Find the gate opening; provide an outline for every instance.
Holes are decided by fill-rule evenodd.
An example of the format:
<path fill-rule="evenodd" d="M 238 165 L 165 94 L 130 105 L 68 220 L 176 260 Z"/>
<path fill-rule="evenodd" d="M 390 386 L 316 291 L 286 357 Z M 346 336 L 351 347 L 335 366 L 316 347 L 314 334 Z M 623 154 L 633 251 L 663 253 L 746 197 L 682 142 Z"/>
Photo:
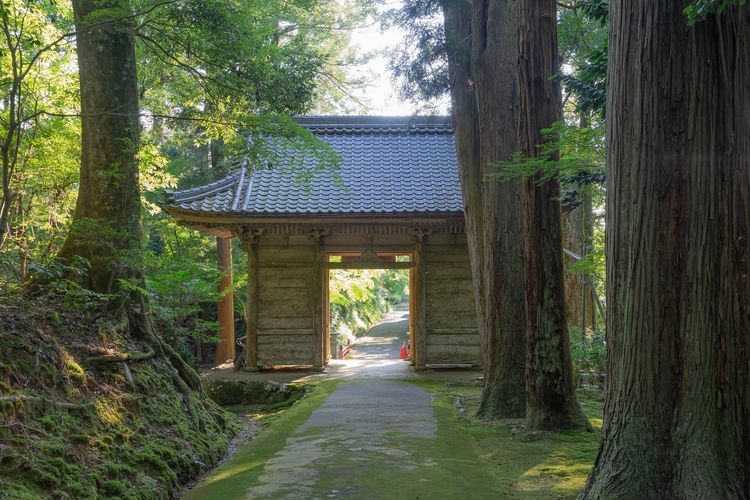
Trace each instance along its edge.
<path fill-rule="evenodd" d="M 411 354 L 414 328 L 412 255 L 408 254 L 363 252 L 330 254 L 327 259 L 325 313 L 326 359 L 355 359 L 369 365 L 383 361 L 400 361 L 404 344 Z"/>

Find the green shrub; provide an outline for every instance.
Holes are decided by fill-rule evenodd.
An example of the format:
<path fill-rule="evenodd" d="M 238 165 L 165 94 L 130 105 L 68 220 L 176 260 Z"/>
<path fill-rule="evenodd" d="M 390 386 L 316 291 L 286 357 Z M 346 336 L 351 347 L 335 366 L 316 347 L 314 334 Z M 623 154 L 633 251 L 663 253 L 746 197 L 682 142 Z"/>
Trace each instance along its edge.
<path fill-rule="evenodd" d="M 606 350 L 605 335 L 603 330 L 587 330 L 583 335 L 580 328 L 572 325 L 569 330 L 570 338 L 571 353 L 573 364 L 573 374 L 578 386 L 580 386 L 585 383 L 601 385 L 601 375 L 605 373 L 606 357 Z"/>

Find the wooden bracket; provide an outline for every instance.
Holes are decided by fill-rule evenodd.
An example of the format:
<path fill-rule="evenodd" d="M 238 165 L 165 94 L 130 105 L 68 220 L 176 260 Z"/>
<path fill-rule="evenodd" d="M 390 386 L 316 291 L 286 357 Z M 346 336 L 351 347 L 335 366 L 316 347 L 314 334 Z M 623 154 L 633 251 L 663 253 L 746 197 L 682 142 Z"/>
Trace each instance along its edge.
<path fill-rule="evenodd" d="M 249 228 L 243 227 L 241 232 L 240 237 L 242 241 L 241 248 L 247 252 L 247 246 L 258 243 L 259 238 L 265 233 L 265 229 Z"/>
<path fill-rule="evenodd" d="M 415 228 L 413 231 L 415 237 L 417 241 L 418 242 L 422 242 L 429 236 L 433 234 L 433 230 L 432 229 L 422 228 Z"/>

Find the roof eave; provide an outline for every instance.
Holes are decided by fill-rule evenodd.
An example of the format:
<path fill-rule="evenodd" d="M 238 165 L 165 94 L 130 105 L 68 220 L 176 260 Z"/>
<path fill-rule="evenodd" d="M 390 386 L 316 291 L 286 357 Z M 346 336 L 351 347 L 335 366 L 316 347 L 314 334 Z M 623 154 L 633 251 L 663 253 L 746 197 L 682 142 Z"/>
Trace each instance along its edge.
<path fill-rule="evenodd" d="M 376 213 L 348 212 L 326 213 L 230 213 L 187 210 L 179 207 L 161 204 L 162 208 L 171 215 L 185 223 L 205 223 L 227 225 L 288 223 L 303 223 L 307 224 L 316 223 L 334 224 L 339 223 L 375 223 L 379 221 L 386 223 L 400 222 L 417 223 L 421 221 L 434 222 L 441 220 L 458 221 L 464 221 L 464 211 Z"/>

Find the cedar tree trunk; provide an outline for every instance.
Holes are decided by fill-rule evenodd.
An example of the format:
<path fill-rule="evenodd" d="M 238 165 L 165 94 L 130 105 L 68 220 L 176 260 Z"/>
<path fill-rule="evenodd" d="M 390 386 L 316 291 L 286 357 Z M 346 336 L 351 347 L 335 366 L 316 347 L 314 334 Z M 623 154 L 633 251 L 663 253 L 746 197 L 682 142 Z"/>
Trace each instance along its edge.
<path fill-rule="evenodd" d="M 607 173 L 608 372 L 603 437 L 592 473 L 581 495 L 585 498 L 750 498 L 750 228 L 750 8 L 733 6 L 690 27 L 683 12 L 688 0 L 613 0 L 610 6 Z"/>
<path fill-rule="evenodd" d="M 525 408 L 524 359 L 523 255 L 521 233 L 520 190 L 517 185 L 488 177 L 495 169 L 495 162 L 509 159 L 517 147 L 515 128 L 517 108 L 517 82 L 514 70 L 517 58 L 517 46 L 514 27 L 515 1 L 501 2 L 477 1 L 473 10 L 470 1 L 453 0 L 442 2 L 451 75 L 453 109 L 460 174 L 464 198 L 467 234 L 474 280 L 485 382 L 478 415 L 490 418 L 523 416 Z"/>
<path fill-rule="evenodd" d="M 527 391 L 526 419 L 531 428 L 555 430 L 582 427 L 586 422 L 575 394 L 565 308 L 564 277 L 559 183 L 554 179 L 541 182 L 541 173 L 524 181 L 524 223 L 527 329 L 526 387 Z M 519 0 L 518 38 L 519 50 L 518 68 L 520 84 L 520 115 L 519 132 L 522 154 L 527 157 L 538 157 L 538 146 L 543 140 L 541 130 L 549 127 L 560 118 L 560 86 L 551 78 L 558 71 L 555 0 Z"/>
<path fill-rule="evenodd" d="M 73 0 L 76 28 L 80 81 L 82 120 L 82 154 L 79 192 L 72 228 L 59 256 L 69 261 L 77 256 L 87 258 L 90 264 L 88 287 L 97 292 L 117 292 L 120 288 L 119 278 L 131 279 L 141 286 L 141 235 L 137 151 L 139 132 L 134 42 L 134 34 L 128 0 Z M 124 315 L 129 333 L 133 338 L 147 342 L 159 357 L 166 358 L 172 366 L 173 380 L 179 391 L 186 395 L 191 391 L 202 392 L 200 378 L 173 349 L 156 335 L 149 319 L 146 299 L 136 288 L 120 295 L 115 313 Z"/>
<path fill-rule="evenodd" d="M 82 123 L 82 149 L 79 191 L 71 230 L 60 252 L 60 257 L 69 262 L 74 255 L 86 258 L 90 266 L 88 287 L 97 292 L 112 292 L 118 289 L 118 279 L 135 277 L 140 268 L 141 251 L 140 202 L 137 159 L 139 136 L 138 105 L 133 26 L 121 18 L 129 13 L 127 0 L 76 0 L 72 2 L 75 15 L 80 84 Z"/>

